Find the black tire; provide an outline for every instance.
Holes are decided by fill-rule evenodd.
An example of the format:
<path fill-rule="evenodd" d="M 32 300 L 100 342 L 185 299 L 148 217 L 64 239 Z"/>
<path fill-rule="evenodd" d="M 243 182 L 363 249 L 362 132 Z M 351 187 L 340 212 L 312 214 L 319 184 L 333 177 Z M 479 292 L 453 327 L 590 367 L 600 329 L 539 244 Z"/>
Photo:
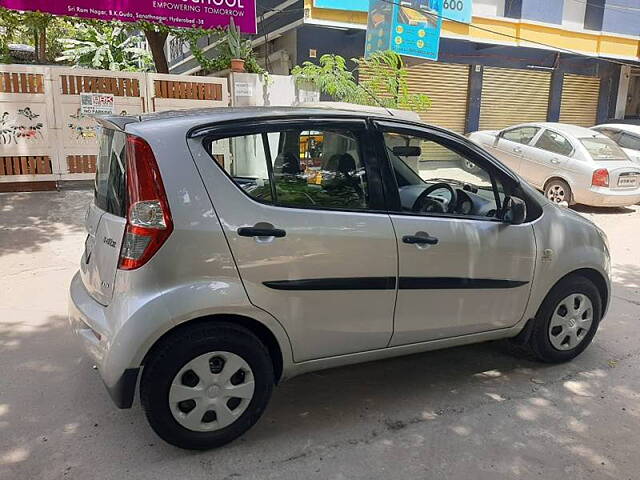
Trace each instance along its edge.
<path fill-rule="evenodd" d="M 270 399 L 274 384 L 273 364 L 267 349 L 253 333 L 242 327 L 229 323 L 217 322 L 188 327 L 164 340 L 145 362 L 140 387 L 141 403 L 151 427 L 162 439 L 171 444 L 184 449 L 204 450 L 222 446 L 234 440 L 254 425 L 262 415 Z M 169 400 L 169 389 L 174 378 L 183 366 L 196 357 L 214 351 L 226 351 L 237 355 L 247 362 L 252 370 L 255 387 L 253 395 L 246 409 L 233 423 L 219 430 L 208 432 L 189 430 L 177 422 L 170 409 Z"/>
<path fill-rule="evenodd" d="M 563 180 L 559 179 L 551 179 L 546 183 L 544 190 L 544 194 L 546 198 L 559 204 L 562 201 L 566 201 L 570 205 L 574 204 L 573 200 L 572 191 L 568 183 Z M 552 195 L 553 191 L 557 192 L 557 195 Z M 551 198 L 552 196 L 557 199 Z"/>
<path fill-rule="evenodd" d="M 594 284 L 588 279 L 579 275 L 571 275 L 560 281 L 549 293 L 543 302 L 531 324 L 526 327 L 530 330 L 526 333 L 524 345 L 520 342 L 519 347 L 543 362 L 550 363 L 561 363 L 569 361 L 581 354 L 590 344 L 597 331 L 602 314 L 602 301 L 600 293 Z M 558 350 L 552 345 L 549 333 L 551 321 L 554 313 L 560 302 L 571 294 L 582 294 L 588 297 L 592 304 L 593 310 L 593 321 L 588 331 L 580 343 L 575 347 L 569 350 Z"/>

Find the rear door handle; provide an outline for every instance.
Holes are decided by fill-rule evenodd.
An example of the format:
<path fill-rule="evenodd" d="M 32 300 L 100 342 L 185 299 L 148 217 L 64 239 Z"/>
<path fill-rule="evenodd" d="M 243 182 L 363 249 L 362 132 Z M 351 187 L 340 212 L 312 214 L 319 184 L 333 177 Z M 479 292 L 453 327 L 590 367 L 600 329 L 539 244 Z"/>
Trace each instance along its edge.
<path fill-rule="evenodd" d="M 561 163 L 559 159 L 555 158 L 552 158 L 551 161 L 551 163 L 556 164 L 557 164 Z"/>
<path fill-rule="evenodd" d="M 244 237 L 272 237 L 281 238 L 286 236 L 286 231 L 281 229 L 271 228 L 242 227 L 237 229 L 238 235 Z"/>
<path fill-rule="evenodd" d="M 439 242 L 438 238 L 434 237 L 427 234 L 422 234 L 422 232 L 419 232 L 415 235 L 406 235 L 402 237 L 403 243 L 414 245 L 437 245 Z"/>

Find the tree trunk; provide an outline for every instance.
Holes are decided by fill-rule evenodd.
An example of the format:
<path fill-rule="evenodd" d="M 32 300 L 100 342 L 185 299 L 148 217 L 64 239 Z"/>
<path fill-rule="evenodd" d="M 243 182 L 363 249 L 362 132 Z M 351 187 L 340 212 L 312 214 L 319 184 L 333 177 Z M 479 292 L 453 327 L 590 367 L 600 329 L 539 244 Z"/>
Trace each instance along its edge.
<path fill-rule="evenodd" d="M 144 32 L 150 48 L 157 73 L 169 73 L 169 69 L 164 47 L 168 34 L 165 32 L 158 32 L 151 30 L 145 30 Z"/>
<path fill-rule="evenodd" d="M 37 57 L 40 63 L 47 63 L 47 51 L 46 44 L 47 40 L 46 27 L 39 28 L 38 35 L 39 39 L 38 44 L 38 48 Z"/>

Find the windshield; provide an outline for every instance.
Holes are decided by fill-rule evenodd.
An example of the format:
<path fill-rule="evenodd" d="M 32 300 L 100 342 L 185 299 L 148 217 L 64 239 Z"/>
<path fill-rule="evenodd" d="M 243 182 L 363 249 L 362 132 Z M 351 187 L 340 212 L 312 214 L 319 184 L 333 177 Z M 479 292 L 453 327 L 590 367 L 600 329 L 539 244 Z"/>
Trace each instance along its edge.
<path fill-rule="evenodd" d="M 583 138 L 579 140 L 587 150 L 593 159 L 597 161 L 625 161 L 629 160 L 627 156 L 621 148 L 609 138 Z"/>

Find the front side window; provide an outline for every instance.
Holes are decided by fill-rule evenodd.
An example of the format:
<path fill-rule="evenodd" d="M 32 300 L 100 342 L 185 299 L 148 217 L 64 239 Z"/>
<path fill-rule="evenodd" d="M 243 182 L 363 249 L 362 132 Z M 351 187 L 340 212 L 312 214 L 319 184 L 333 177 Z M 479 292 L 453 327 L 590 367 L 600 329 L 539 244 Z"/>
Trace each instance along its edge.
<path fill-rule="evenodd" d="M 627 156 L 619 146 L 609 138 L 582 138 L 580 141 L 586 149 L 591 157 L 596 161 L 624 161 L 629 160 Z"/>
<path fill-rule="evenodd" d="M 485 169 L 477 165 L 476 160 L 460 153 L 433 140 L 402 133 L 388 133 L 384 134 L 385 147 L 392 166 L 398 189 L 402 212 L 420 215 L 444 214 L 457 216 L 499 218 L 502 204 L 505 196 L 501 183 Z"/>
<path fill-rule="evenodd" d="M 528 145 L 536 135 L 541 128 L 535 127 L 519 127 L 514 129 L 508 130 L 503 132 L 502 137 L 503 139 L 526 145 Z"/>
<path fill-rule="evenodd" d="M 357 210 L 368 209 L 369 201 L 367 176 L 361 155 L 361 143 L 357 134 L 347 130 L 334 129 L 318 130 L 287 129 L 283 130 L 212 140 L 208 151 L 213 157 L 248 195 L 259 201 L 281 206 Z"/>
<path fill-rule="evenodd" d="M 560 134 L 549 130 L 545 130 L 537 141 L 535 147 L 560 155 L 569 156 L 573 153 L 573 146 L 567 138 Z"/>

